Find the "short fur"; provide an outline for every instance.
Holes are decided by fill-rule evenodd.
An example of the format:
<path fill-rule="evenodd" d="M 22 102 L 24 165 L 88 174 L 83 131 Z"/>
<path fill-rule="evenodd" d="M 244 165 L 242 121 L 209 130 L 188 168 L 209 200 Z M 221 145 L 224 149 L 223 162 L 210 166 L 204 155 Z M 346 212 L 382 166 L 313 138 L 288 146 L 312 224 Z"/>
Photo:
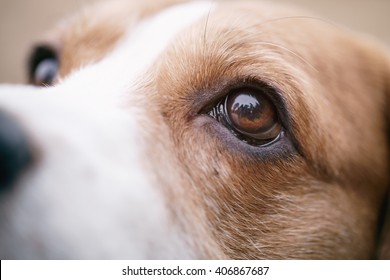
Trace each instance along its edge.
<path fill-rule="evenodd" d="M 389 188 L 389 138 L 390 62 L 388 50 L 371 39 L 292 8 L 259 1 L 220 1 L 209 15 L 179 34 L 142 78 L 137 83 L 134 90 L 139 93 L 137 101 L 121 105 L 131 107 L 136 105 L 145 110 L 144 139 L 148 149 L 145 155 L 145 163 L 159 190 L 166 199 L 173 223 L 179 225 L 196 258 L 269 259 L 349 259 L 390 258 L 390 240 L 388 211 L 383 209 Z M 136 26 L 138 21 L 179 1 L 143 1 L 100 5 L 61 25 L 61 31 L 53 32 L 48 41 L 58 48 L 62 62 L 58 81 L 63 80 L 84 65 L 99 61 L 120 41 L 129 26 Z M 285 144 L 280 150 L 265 152 L 240 142 L 228 131 L 203 113 L 231 87 L 241 84 L 258 85 L 259 81 L 277 88 L 288 111 L 286 121 L 291 128 L 286 136 L 294 145 Z"/>

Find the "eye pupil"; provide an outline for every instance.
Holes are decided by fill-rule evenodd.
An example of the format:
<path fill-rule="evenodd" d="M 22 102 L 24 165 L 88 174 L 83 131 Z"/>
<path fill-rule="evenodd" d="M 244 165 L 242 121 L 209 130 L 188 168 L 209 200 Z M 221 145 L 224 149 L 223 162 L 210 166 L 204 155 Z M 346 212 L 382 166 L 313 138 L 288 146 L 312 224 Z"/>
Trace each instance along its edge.
<path fill-rule="evenodd" d="M 228 97 L 226 100 L 226 106 L 227 114 L 230 120 L 235 127 L 241 132 L 245 132 L 251 134 L 255 134 L 263 131 L 267 131 L 272 126 L 275 121 L 275 113 L 272 109 L 271 105 L 268 100 L 263 97 L 254 94 L 250 92 L 242 91 Z"/>
<path fill-rule="evenodd" d="M 51 58 L 48 58 L 39 63 L 39 64 L 36 69 L 34 75 L 34 84 L 39 85 L 50 85 L 52 84 L 55 77 L 57 75 L 58 63 L 55 59 Z"/>

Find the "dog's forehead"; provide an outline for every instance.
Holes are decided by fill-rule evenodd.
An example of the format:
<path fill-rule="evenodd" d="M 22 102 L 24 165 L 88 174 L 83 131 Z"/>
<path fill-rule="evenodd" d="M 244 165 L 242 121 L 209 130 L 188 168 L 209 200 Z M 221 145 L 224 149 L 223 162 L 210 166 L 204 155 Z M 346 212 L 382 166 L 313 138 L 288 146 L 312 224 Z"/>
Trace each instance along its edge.
<path fill-rule="evenodd" d="M 126 35 L 137 29 L 142 22 L 156 17 L 165 10 L 185 4 L 193 3 L 196 1 L 177 0 L 151 1 L 129 1 L 118 0 L 103 2 L 87 7 L 80 12 L 63 21 L 48 34 L 46 41 L 56 49 L 61 60 L 60 76 L 64 77 L 74 70 L 100 60 L 115 49 L 117 45 L 121 43 Z M 193 23 L 195 27 L 202 33 L 216 27 L 223 29 L 229 26 L 235 29 L 243 25 L 285 16 L 289 14 L 290 10 L 280 6 L 259 2 L 254 10 L 252 1 L 234 2 L 225 3 L 218 1 L 197 1 L 209 8 L 204 17 Z M 213 26 L 209 26 L 206 17 L 215 18 Z M 189 9 L 176 12 L 191 15 L 193 11 Z M 158 31 L 165 32 L 163 24 Z M 183 25 L 179 20 L 175 25 L 180 26 Z M 190 44 L 201 44 L 201 40 Z M 185 33 L 184 26 L 182 32 Z"/>
<path fill-rule="evenodd" d="M 114 1 L 103 1 L 87 7 L 63 21 L 58 26 L 48 34 L 47 39 L 51 45 L 55 47 L 59 53 L 61 61 L 60 75 L 64 76 L 68 74 L 73 70 L 91 63 L 98 61 L 111 51 L 118 42 L 141 21 L 146 18 L 151 17 L 160 11 L 181 2 L 180 0 L 150 1 L 132 1 L 116 0 Z"/>

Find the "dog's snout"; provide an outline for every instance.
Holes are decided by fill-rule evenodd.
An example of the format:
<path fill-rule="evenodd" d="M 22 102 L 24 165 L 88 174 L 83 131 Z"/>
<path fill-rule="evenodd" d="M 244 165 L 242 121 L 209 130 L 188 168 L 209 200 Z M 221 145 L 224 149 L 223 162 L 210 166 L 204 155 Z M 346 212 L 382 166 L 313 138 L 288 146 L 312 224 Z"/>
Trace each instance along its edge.
<path fill-rule="evenodd" d="M 31 150 L 25 133 L 20 125 L 10 116 L 0 110 L 0 190 L 6 189 L 12 186 L 15 181 L 23 172 L 31 162 Z"/>

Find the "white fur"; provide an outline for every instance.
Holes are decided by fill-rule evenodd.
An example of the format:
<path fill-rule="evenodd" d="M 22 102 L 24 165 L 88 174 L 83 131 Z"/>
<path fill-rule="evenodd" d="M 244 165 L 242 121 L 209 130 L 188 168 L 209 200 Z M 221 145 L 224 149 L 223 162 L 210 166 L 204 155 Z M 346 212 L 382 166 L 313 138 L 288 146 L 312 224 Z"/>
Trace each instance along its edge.
<path fill-rule="evenodd" d="M 121 107 L 123 100 L 130 101 L 138 94 L 133 88 L 134 84 L 153 64 L 163 50 L 170 45 L 177 34 L 209 12 L 210 2 L 197 2 L 172 7 L 141 23 L 136 29 L 131 31 L 115 51 L 100 62 L 76 71 L 56 87 L 44 89 L 22 86 L 0 86 L 0 108 L 17 117 L 26 129 L 41 152 L 41 157 L 34 168 L 27 173 L 12 192 L 0 198 L 0 258 L 175 258 L 194 258 L 196 253 L 192 251 L 181 236 L 180 230 L 172 224 L 162 193 L 150 178 L 148 171 L 142 163 L 143 155 L 146 148 L 142 138 L 142 127 L 147 121 L 142 108 Z"/>

